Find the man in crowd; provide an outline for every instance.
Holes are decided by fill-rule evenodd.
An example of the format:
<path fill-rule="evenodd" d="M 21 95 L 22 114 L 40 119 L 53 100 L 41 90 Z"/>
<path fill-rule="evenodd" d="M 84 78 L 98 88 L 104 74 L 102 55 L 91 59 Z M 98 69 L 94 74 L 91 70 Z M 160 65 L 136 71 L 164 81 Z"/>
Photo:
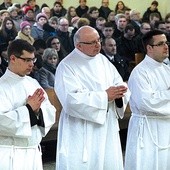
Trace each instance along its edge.
<path fill-rule="evenodd" d="M 106 38 L 102 40 L 102 52 L 108 59 L 116 68 L 124 81 L 128 81 L 129 75 L 128 65 L 125 58 L 122 56 L 121 56 L 118 54 L 117 53 L 116 41 L 113 38 L 109 37 L 111 38 Z"/>

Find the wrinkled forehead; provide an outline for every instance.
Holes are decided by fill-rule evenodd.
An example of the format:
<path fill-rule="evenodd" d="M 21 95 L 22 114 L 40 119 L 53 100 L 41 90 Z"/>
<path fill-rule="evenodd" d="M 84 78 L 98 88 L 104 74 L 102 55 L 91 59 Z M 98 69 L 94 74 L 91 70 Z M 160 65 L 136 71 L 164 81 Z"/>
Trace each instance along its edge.
<path fill-rule="evenodd" d="M 92 29 L 83 29 L 82 31 L 81 29 L 79 36 L 80 34 L 80 40 L 83 41 L 93 41 L 99 39 L 99 35 L 97 31 L 98 30 Z"/>

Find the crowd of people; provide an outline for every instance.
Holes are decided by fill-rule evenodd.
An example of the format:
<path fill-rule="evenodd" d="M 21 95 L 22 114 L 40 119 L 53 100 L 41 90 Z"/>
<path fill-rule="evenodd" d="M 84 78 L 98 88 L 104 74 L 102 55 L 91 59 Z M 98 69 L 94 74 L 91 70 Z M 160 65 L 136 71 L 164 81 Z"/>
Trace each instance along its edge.
<path fill-rule="evenodd" d="M 163 18 L 158 8 L 158 2 L 154 0 L 142 16 L 137 9 L 132 9 L 122 1 L 118 1 L 114 9 L 109 8 L 109 0 L 102 0 L 100 9 L 95 6 L 87 7 L 87 0 L 79 0 L 79 6 L 65 9 L 62 0 L 56 0 L 51 8 L 45 3 L 40 7 L 36 4 L 36 0 L 27 0 L 25 4 L 14 3 L 10 0 L 5 0 L 0 6 L 0 77 L 0 91 L 1 95 L 0 99 L 4 106 L 0 110 L 0 116 L 3 120 L 0 126 L 1 152 L 0 157 L 3 158 L 3 154 L 8 151 L 9 158 L 13 153 L 12 162 L 8 157 L 0 166 L 2 168 L 12 166 L 18 169 L 26 169 L 33 168 L 42 169 L 39 145 L 40 141 L 54 123 L 55 110 L 49 102 L 44 89 L 49 88 L 54 89 L 62 105 L 62 109 L 59 122 L 57 143 L 56 170 L 88 169 L 107 170 L 113 169 L 120 170 L 139 170 L 170 169 L 169 156 L 170 152 L 169 129 L 169 114 L 170 102 L 169 97 L 170 81 L 169 77 L 170 73 L 169 50 L 170 42 L 170 12 Z M 119 133 L 118 119 L 123 117 L 128 101 L 132 112 L 129 124 L 125 160 L 124 166 Z M 23 148 L 38 159 L 38 163 L 22 151 L 23 159 L 31 160 L 31 165 L 18 165 L 19 151 Z M 135 57 L 138 53 L 142 54 L 144 59 L 140 64 L 134 66 Z M 22 122 L 21 118 L 24 114 L 28 115 Z M 26 136 L 25 131 L 31 134 Z M 27 87 L 28 81 L 31 88 Z M 21 97 L 17 96 L 21 92 Z"/>
<path fill-rule="evenodd" d="M 144 34 L 151 30 L 156 29 L 164 31 L 169 42 L 170 38 L 170 12 L 163 18 L 160 11 L 158 9 L 158 2 L 156 1 L 151 2 L 151 4 L 142 16 L 137 9 L 132 9 L 122 1 L 118 1 L 114 9 L 109 8 L 109 0 L 102 0 L 100 9 L 94 6 L 89 7 L 86 0 L 79 0 L 79 6 L 75 7 L 71 5 L 68 9 L 64 8 L 62 0 L 56 0 L 51 9 L 47 4 L 43 3 L 41 7 L 36 4 L 36 0 L 27 0 L 24 4 L 12 3 L 12 0 L 5 0 L 0 6 L 0 37 L 1 75 L 4 73 L 5 67 L 7 67 L 6 50 L 10 42 L 15 39 L 23 39 L 34 45 L 35 41 L 43 40 L 46 45 L 42 48 L 55 48 L 58 53 L 59 62 L 74 49 L 74 44 L 73 39 L 74 35 L 79 28 L 84 25 L 88 25 L 96 29 L 100 35 L 101 41 L 105 42 L 105 39 L 112 37 L 116 44 L 116 49 L 112 47 L 112 53 L 115 53 L 119 55 L 119 60 L 121 57 L 121 63 L 114 60 L 112 62 L 118 69 L 118 71 L 123 69 L 126 75 L 130 75 L 131 70 L 136 66 L 130 63 L 134 62 L 136 53 L 140 53 L 145 54 L 141 39 Z M 102 47 L 101 52 L 108 58 L 112 57 L 113 58 L 115 54 L 105 54 Z M 58 42 L 49 44 L 49 43 L 55 36 Z M 41 58 L 35 64 L 41 65 L 39 61 L 43 62 L 41 54 Z M 33 73 L 30 75 L 40 74 L 42 73 Z M 123 80 L 127 81 L 129 77 L 127 77 Z M 34 71 L 38 71 L 38 69 L 34 69 Z"/>

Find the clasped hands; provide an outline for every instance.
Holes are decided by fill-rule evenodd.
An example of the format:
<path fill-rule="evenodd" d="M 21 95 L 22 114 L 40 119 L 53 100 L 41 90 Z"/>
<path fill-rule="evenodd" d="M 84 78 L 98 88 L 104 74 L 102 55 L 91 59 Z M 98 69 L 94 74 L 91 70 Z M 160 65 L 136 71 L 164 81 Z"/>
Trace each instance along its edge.
<path fill-rule="evenodd" d="M 110 101 L 124 97 L 124 93 L 128 92 L 127 91 L 127 87 L 123 85 L 118 85 L 120 86 L 112 86 L 107 89 L 106 92 L 108 96 L 108 101 Z"/>
<path fill-rule="evenodd" d="M 38 113 L 41 106 L 41 104 L 44 100 L 45 99 L 44 94 L 44 93 L 43 89 L 39 88 L 33 93 L 32 97 L 31 95 L 29 96 L 28 97 L 26 104 L 29 104 L 34 112 L 37 113 Z"/>

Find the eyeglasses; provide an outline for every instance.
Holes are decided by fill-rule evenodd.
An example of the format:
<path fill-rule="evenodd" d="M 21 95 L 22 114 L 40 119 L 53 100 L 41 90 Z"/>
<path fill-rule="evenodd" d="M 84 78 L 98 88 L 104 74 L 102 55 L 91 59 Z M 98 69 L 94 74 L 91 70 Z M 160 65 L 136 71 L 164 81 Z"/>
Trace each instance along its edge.
<path fill-rule="evenodd" d="M 18 58 L 22 60 L 27 63 L 33 62 L 34 64 L 37 60 L 36 56 L 35 58 L 21 58 L 23 57 L 15 56 Z"/>
<path fill-rule="evenodd" d="M 102 40 L 100 39 L 97 40 L 89 42 L 78 42 L 80 43 L 88 45 L 97 45 L 97 44 L 102 42 Z"/>
<path fill-rule="evenodd" d="M 156 44 L 150 44 L 150 46 L 154 46 L 161 47 L 167 45 L 169 46 L 170 44 L 170 42 L 166 41 L 168 42 L 160 42 Z"/>

